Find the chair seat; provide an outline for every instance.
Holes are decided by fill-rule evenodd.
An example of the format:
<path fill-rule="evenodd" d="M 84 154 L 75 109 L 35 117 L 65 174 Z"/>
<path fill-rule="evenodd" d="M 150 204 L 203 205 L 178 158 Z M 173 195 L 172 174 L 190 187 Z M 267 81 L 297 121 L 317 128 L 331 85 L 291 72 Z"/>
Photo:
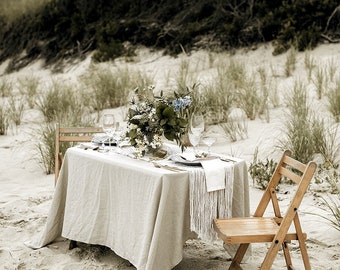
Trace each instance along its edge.
<path fill-rule="evenodd" d="M 250 217 L 248 218 L 239 218 L 219 219 L 215 219 L 213 223 L 216 231 L 221 239 L 227 244 L 251 243 L 268 242 L 272 242 L 275 236 L 279 229 L 279 226 L 276 222 L 274 218 L 256 217 Z M 296 233 L 286 233 L 285 241 L 297 240 L 298 238 Z M 306 238 L 306 234 L 304 234 L 304 238 Z"/>

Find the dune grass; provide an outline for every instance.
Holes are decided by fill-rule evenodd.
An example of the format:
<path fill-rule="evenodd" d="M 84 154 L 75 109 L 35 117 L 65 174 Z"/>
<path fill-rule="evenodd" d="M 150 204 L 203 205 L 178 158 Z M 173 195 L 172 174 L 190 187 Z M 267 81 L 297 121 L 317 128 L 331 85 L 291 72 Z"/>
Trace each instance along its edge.
<path fill-rule="evenodd" d="M 326 95 L 327 95 L 328 101 L 328 108 L 333 117 L 337 123 L 340 123 L 340 75 L 336 80 L 333 87 L 330 87 L 330 88 Z"/>

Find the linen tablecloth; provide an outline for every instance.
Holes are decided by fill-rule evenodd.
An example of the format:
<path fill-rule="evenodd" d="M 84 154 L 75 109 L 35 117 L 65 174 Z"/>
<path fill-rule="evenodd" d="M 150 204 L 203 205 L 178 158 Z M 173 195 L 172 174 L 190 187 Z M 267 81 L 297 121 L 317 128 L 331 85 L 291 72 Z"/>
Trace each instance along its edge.
<path fill-rule="evenodd" d="M 73 240 L 86 243 L 103 245 L 109 247 L 118 255 L 128 260 L 138 269 L 156 270 L 171 269 L 181 261 L 183 256 L 183 245 L 190 235 L 190 171 L 175 172 L 153 167 L 151 163 L 115 154 L 107 155 L 90 150 L 85 150 L 74 147 L 67 150 L 60 173 L 48 218 L 42 234 L 32 241 L 25 243 L 31 248 L 40 248 L 52 242 L 60 236 Z M 234 165 L 233 191 L 231 201 L 232 216 L 249 216 L 249 196 L 247 170 L 244 161 L 238 160 Z M 217 213 L 213 213 L 212 218 L 216 217 Z"/>

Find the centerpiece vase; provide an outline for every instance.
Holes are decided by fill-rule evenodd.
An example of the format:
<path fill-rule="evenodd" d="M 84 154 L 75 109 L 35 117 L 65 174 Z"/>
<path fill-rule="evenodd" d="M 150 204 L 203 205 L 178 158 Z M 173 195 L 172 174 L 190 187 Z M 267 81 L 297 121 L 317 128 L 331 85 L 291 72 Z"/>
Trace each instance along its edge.
<path fill-rule="evenodd" d="M 167 151 L 163 149 L 163 140 L 162 140 L 160 145 L 156 147 L 152 147 L 150 144 L 147 148 L 147 153 L 149 154 L 153 157 L 158 158 L 164 158 L 166 156 L 167 152 Z M 147 137 L 149 142 L 152 142 L 155 135 L 159 135 L 157 134 L 149 134 Z"/>

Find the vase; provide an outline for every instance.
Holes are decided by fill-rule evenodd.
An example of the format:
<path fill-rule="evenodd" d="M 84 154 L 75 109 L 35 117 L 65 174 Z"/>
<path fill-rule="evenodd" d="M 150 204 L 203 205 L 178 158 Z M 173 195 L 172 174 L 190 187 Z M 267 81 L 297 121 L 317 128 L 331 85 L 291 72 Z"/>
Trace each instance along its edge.
<path fill-rule="evenodd" d="M 152 148 L 150 145 L 148 148 L 147 153 L 153 157 L 156 158 L 163 158 L 167 155 L 167 151 L 163 148 L 163 145 L 155 148 Z"/>
<path fill-rule="evenodd" d="M 182 135 L 180 141 L 181 139 L 181 145 L 185 147 L 193 146 L 192 145 L 190 142 L 189 138 L 188 133 L 186 133 Z"/>

